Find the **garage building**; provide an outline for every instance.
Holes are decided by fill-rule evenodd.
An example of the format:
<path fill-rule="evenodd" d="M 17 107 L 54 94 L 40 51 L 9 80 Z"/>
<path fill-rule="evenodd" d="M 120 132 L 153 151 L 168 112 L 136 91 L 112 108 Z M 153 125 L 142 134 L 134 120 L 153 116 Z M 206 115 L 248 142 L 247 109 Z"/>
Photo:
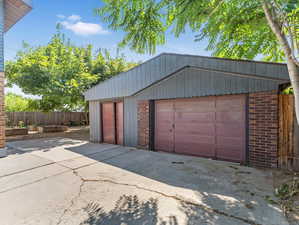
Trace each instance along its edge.
<path fill-rule="evenodd" d="M 221 58 L 163 53 L 126 72 L 120 74 L 92 88 L 85 93 L 85 99 L 89 101 L 91 126 L 90 133 L 91 141 L 131 146 L 156 151 L 162 151 L 180 154 L 192 155 L 265 167 L 277 167 L 278 135 L 279 126 L 278 121 L 278 109 L 279 101 L 278 94 L 281 87 L 290 82 L 286 64 L 226 59 Z"/>

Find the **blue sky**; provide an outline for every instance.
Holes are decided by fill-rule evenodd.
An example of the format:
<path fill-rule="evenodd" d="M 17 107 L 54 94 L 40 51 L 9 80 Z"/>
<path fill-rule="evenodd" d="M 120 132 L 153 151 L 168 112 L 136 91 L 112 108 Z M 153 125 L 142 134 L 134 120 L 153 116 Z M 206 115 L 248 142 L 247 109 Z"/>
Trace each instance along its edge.
<path fill-rule="evenodd" d="M 123 32 L 114 32 L 108 29 L 106 24 L 97 16 L 93 14 L 93 9 L 103 6 L 100 0 L 39 0 L 33 0 L 33 10 L 20 21 L 5 34 L 5 60 L 11 60 L 15 58 L 16 53 L 22 46 L 23 41 L 35 46 L 46 44 L 55 32 L 57 22 L 62 22 L 64 33 L 76 44 L 80 46 L 83 45 L 92 44 L 96 48 L 105 48 L 115 53 L 117 48 L 117 44 L 121 41 L 124 34 Z M 195 33 L 187 32 L 178 38 L 170 34 L 167 35 L 167 44 L 158 48 L 156 54 L 164 52 L 169 52 L 202 55 L 211 55 L 205 50 L 206 42 L 194 42 Z M 122 50 L 128 60 L 135 61 L 144 61 L 154 56 L 146 54 L 138 54 L 128 49 Z M 21 90 L 17 86 L 10 89 L 6 88 L 6 92 L 12 92 L 22 94 Z"/>

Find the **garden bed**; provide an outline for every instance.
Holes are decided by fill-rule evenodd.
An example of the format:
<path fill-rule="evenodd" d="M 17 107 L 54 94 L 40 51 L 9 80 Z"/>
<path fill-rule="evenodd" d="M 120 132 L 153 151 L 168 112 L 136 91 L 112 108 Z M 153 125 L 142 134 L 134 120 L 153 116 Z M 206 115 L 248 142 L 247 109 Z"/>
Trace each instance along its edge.
<path fill-rule="evenodd" d="M 60 132 L 64 132 L 68 130 L 68 127 L 67 126 L 53 125 L 49 125 L 47 126 L 40 126 L 37 128 L 39 133 L 49 133 Z"/>
<path fill-rule="evenodd" d="M 11 136 L 24 135 L 28 135 L 28 129 L 26 128 L 6 128 L 5 131 L 5 135 L 7 136 Z"/>

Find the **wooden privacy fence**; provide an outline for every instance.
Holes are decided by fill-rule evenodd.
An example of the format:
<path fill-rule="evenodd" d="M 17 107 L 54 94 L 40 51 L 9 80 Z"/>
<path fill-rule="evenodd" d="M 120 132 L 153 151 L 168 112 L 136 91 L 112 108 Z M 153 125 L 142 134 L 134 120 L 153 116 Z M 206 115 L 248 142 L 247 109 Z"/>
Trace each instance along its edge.
<path fill-rule="evenodd" d="M 294 101 L 294 96 L 290 95 L 280 94 L 279 97 L 279 137 L 278 164 L 280 168 L 294 170 L 299 171 L 299 138 L 298 140 L 299 132 L 299 128 L 296 121 Z"/>
<path fill-rule="evenodd" d="M 37 112 L 7 112 L 6 115 L 6 122 L 7 126 L 18 126 L 18 125 L 20 121 L 24 122 L 25 125 L 83 125 L 88 124 L 89 119 L 88 118 L 88 113 L 82 112 L 51 112 L 47 113 Z"/>

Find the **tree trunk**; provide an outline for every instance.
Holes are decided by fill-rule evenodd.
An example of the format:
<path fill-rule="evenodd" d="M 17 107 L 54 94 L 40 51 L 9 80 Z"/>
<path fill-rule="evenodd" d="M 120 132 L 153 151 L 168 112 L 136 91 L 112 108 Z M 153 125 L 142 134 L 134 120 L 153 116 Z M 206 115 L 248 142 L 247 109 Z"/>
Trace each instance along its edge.
<path fill-rule="evenodd" d="M 288 57 L 287 60 L 287 65 L 290 78 L 292 87 L 293 87 L 294 93 L 295 104 L 295 108 L 297 123 L 299 126 L 299 68 L 293 61 L 293 60 Z"/>
<path fill-rule="evenodd" d="M 295 58 L 293 58 L 293 53 L 286 36 L 283 31 L 282 22 L 277 21 L 277 16 L 273 10 L 270 10 L 271 6 L 270 6 L 268 1 L 266 0 L 261 0 L 262 6 L 268 23 L 271 29 L 275 35 L 285 54 L 286 58 L 287 66 L 292 87 L 293 87 L 294 93 L 295 104 L 295 108 L 297 123 L 299 126 L 299 69 L 297 65 L 296 66 Z"/>

